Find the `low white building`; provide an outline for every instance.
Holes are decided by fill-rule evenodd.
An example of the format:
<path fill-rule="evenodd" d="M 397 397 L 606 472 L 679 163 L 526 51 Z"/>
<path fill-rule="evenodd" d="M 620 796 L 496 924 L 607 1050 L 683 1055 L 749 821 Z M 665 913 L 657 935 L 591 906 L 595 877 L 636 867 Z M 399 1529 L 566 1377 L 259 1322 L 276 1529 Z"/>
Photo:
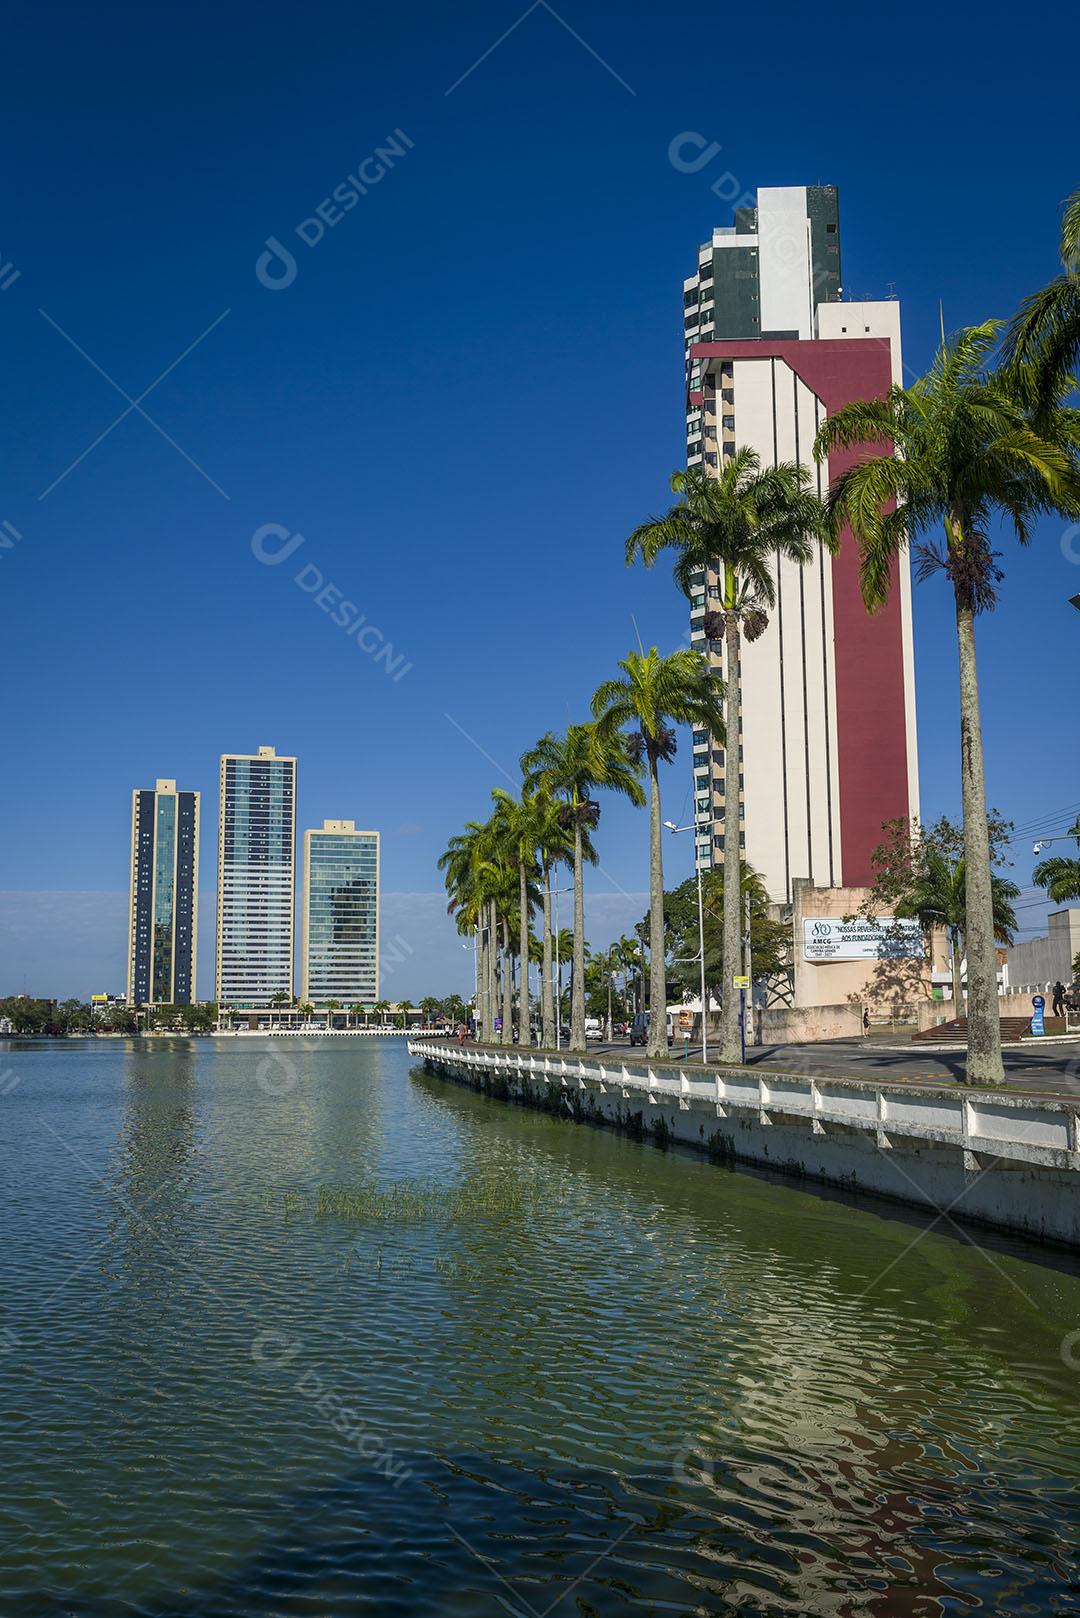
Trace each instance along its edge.
<path fill-rule="evenodd" d="M 1043 992 L 1059 981 L 1068 987 L 1074 979 L 1073 963 L 1080 951 L 1080 907 L 1073 906 L 1050 914 L 1048 918 L 1048 935 L 1027 940 L 1008 948 L 1005 971 L 1006 989 L 1013 992 Z"/>

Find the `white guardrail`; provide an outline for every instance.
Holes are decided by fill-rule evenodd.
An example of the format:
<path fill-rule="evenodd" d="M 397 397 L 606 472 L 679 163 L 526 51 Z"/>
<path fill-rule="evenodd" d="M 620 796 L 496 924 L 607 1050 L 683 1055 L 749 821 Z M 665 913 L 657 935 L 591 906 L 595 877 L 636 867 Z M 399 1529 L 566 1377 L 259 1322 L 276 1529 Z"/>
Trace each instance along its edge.
<path fill-rule="evenodd" d="M 658 1070 L 646 1064 L 641 1072 L 620 1063 L 470 1049 L 425 1038 L 408 1042 L 409 1053 L 457 1069 L 475 1069 L 562 1086 L 619 1094 L 626 1100 L 668 1107 L 714 1106 L 717 1118 L 748 1116 L 763 1124 L 805 1124 L 814 1134 L 825 1134 L 831 1124 L 873 1136 L 877 1147 L 888 1149 L 893 1139 L 950 1146 L 963 1151 L 965 1168 L 978 1168 L 980 1155 L 1052 1169 L 1080 1170 L 1080 1101 L 997 1091 L 956 1089 L 770 1072 Z"/>

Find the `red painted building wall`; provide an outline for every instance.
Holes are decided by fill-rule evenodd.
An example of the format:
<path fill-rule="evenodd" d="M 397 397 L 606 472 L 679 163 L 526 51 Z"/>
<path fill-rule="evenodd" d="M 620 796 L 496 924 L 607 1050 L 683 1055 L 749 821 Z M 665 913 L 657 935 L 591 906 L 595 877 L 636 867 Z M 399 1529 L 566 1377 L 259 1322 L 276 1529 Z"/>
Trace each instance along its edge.
<path fill-rule="evenodd" d="M 906 712 L 901 601 L 896 569 L 887 605 L 873 616 L 865 610 L 860 589 L 858 545 L 845 528 L 839 553 L 832 564 L 835 681 L 842 880 L 846 886 L 867 886 L 874 880 L 870 853 L 882 840 L 882 823 L 910 813 L 908 781 L 909 717 Z M 884 396 L 892 382 L 890 343 L 880 338 L 845 338 L 808 341 L 763 339 L 695 345 L 691 354 L 702 359 L 781 358 L 832 412 L 854 399 Z M 865 446 L 830 456 L 830 476 L 835 477 L 869 452 Z"/>

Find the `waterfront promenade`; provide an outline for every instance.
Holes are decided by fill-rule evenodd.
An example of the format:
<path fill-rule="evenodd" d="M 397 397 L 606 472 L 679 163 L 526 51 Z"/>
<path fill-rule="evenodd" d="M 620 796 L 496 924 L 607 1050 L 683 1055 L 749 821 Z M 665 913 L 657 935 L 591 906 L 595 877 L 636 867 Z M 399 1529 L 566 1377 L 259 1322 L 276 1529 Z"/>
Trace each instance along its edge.
<path fill-rule="evenodd" d="M 800 1070 L 704 1065 L 688 1060 L 653 1061 L 628 1050 L 547 1053 L 416 1038 L 407 1047 L 430 1070 L 505 1100 L 554 1111 L 581 1123 L 608 1126 L 666 1146 L 675 1142 L 723 1161 L 740 1161 L 894 1200 L 1080 1249 L 1080 1105 L 1068 1095 L 1010 1089 L 978 1090 L 957 1084 L 817 1072 L 805 1061 Z"/>
<path fill-rule="evenodd" d="M 898 1038 L 895 1042 L 873 1038 L 797 1044 L 772 1044 L 746 1048 L 746 1066 L 780 1071 L 896 1081 L 963 1085 L 965 1077 L 966 1053 L 964 1046 L 915 1046 Z M 1080 1096 L 1080 1038 L 1067 1040 L 1027 1041 L 1002 1048 L 1007 1088 L 1049 1094 Z M 625 1039 L 611 1042 L 589 1042 L 589 1055 L 616 1055 L 640 1058 L 640 1049 L 632 1050 Z M 680 1038 L 671 1049 L 669 1060 L 682 1061 L 683 1043 Z M 695 1048 L 692 1044 L 689 1060 L 694 1061 Z"/>

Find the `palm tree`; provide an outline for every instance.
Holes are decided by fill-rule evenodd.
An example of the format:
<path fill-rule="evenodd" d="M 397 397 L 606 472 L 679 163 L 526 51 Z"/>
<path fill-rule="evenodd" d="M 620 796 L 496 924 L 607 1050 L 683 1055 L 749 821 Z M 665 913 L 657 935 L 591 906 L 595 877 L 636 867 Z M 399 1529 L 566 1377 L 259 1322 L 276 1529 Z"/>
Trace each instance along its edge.
<path fill-rule="evenodd" d="M 1056 399 L 1061 385 L 1075 385 L 1072 380 L 1080 364 L 1080 192 L 1079 188 L 1065 203 L 1061 227 L 1060 250 L 1063 272 L 1046 286 L 1026 299 L 1010 327 L 1006 343 L 1006 353 L 1009 363 L 1033 378 L 1037 394 L 1043 398 Z"/>
<path fill-rule="evenodd" d="M 1040 862 L 1033 872 L 1033 881 L 1047 890 L 1049 898 L 1057 904 L 1080 898 L 1080 859 L 1067 857 L 1053 856 Z M 1068 833 L 1080 845 L 1080 816 Z"/>
<path fill-rule="evenodd" d="M 357 1019 L 361 1016 L 365 1014 L 365 1009 L 361 1003 L 353 1003 L 348 1009 L 348 1015 L 355 1027 Z"/>
<path fill-rule="evenodd" d="M 628 565 L 639 555 L 651 567 L 664 549 L 676 552 L 672 576 L 691 601 L 697 589 L 708 593 L 712 573 L 716 575 L 721 610 L 705 612 L 703 626 L 708 641 L 723 639 L 726 692 L 725 809 L 721 1062 L 740 1061 L 739 1002 L 730 987 L 741 966 L 743 899 L 738 883 L 741 856 L 739 835 L 741 706 L 741 636 L 752 642 L 764 632 L 776 599 L 775 572 L 782 559 L 804 566 L 820 554 L 822 542 L 834 553 L 838 546 L 825 526 L 821 503 L 809 487 L 810 471 L 793 462 L 763 470 L 759 455 L 746 446 L 728 459 L 718 476 L 698 468 L 673 472 L 669 484 L 680 499 L 664 516 L 648 520 L 635 529 L 625 544 Z"/>
<path fill-rule="evenodd" d="M 618 944 L 613 942 L 608 948 L 593 955 L 591 959 L 599 971 L 601 982 L 606 991 L 606 1002 L 605 1039 L 611 1041 L 613 1037 L 613 1001 L 614 981 L 621 968 L 621 957 Z"/>
<path fill-rule="evenodd" d="M 464 832 L 453 836 L 437 864 L 443 872 L 448 895 L 448 912 L 457 915 L 459 930 L 475 932 L 478 948 L 478 1037 L 481 1042 L 496 1043 L 495 1024 L 497 1001 L 498 906 L 504 896 L 506 877 L 497 830 L 490 821 L 485 824 L 469 821 Z"/>
<path fill-rule="evenodd" d="M 541 871 L 542 941 L 538 960 L 541 976 L 541 1042 L 547 1049 L 555 1045 L 555 1015 L 553 981 L 552 880 L 554 876 L 557 882 L 559 866 L 573 867 L 574 841 L 573 830 L 563 822 L 565 804 L 548 790 L 541 788 L 534 795 L 537 813 L 537 849 Z M 581 835 L 582 857 L 585 863 L 595 865 L 598 859 L 587 828 L 583 826 Z M 523 771 L 528 754 L 522 760 Z"/>
<path fill-rule="evenodd" d="M 408 1023 L 408 1013 L 414 1008 L 412 1002 L 407 999 L 403 999 L 398 1002 L 398 1011 L 401 1015 L 402 1019 L 402 1029 L 407 1031 Z"/>
<path fill-rule="evenodd" d="M 629 742 L 632 757 L 647 760 L 649 783 L 650 853 L 650 989 L 652 1010 L 646 1054 L 653 1059 L 667 1054 L 661 801 L 658 765 L 661 760 L 669 762 L 676 751 L 676 737 L 668 722 L 691 724 L 721 738 L 724 733 L 723 682 L 696 651 L 685 647 L 663 658 L 654 646 L 647 654 L 631 652 L 619 665 L 625 677 L 604 682 L 593 696 L 592 709 L 600 736 L 617 734 L 628 724 L 637 727 Z"/>
<path fill-rule="evenodd" d="M 620 954 L 624 975 L 624 997 L 630 1002 L 630 987 L 632 975 L 636 975 L 640 992 L 635 987 L 634 996 L 634 1004 L 640 999 L 643 1010 L 644 965 L 644 949 L 642 941 L 635 935 L 621 935 L 617 946 Z"/>
<path fill-rule="evenodd" d="M 959 656 L 962 797 L 964 821 L 968 976 L 968 1081 L 988 1085 L 1003 1083 L 989 845 L 974 625 L 976 615 L 994 607 L 1001 575 L 988 535 L 995 512 L 1009 520 L 1021 544 L 1028 542 L 1033 518 L 1044 513 L 1080 514 L 1080 414 L 1057 405 L 1036 410 L 1012 374 L 991 371 L 990 358 L 999 336 L 1000 321 L 967 328 L 941 345 L 930 372 L 907 389 L 894 385 L 884 398 L 845 405 L 822 425 L 813 448 L 819 461 L 836 450 L 866 446 L 866 456 L 844 470 L 831 487 L 827 512 L 835 530 L 848 523 L 860 546 L 862 594 L 871 612 L 885 604 L 896 575 L 895 560 L 912 535 L 944 528 L 944 546 L 923 543 L 916 550 L 918 577 L 942 570 L 952 584 Z"/>
<path fill-rule="evenodd" d="M 379 1000 L 374 1003 L 373 1010 L 379 1018 L 381 1026 L 386 1026 L 386 1018 L 390 1010 L 390 1002 L 383 1000 Z"/>
<path fill-rule="evenodd" d="M 573 974 L 574 934 L 572 929 L 560 928 L 552 937 L 554 953 L 559 966 L 554 977 L 556 1006 L 555 1013 L 560 1028 L 564 1025 L 563 1004 L 562 972 L 564 963 L 571 961 L 571 983 Z M 550 1048 L 554 1047 L 556 1041 L 553 1034 Z"/>
<path fill-rule="evenodd" d="M 571 724 L 563 737 L 549 732 L 521 758 L 526 791 L 544 790 L 561 798 L 560 822 L 572 834 L 574 899 L 572 991 L 570 1049 L 585 1052 L 584 958 L 585 954 L 583 872 L 587 833 L 599 820 L 600 807 L 591 794 L 601 788 L 621 793 L 637 806 L 644 802 L 638 762 L 631 758 L 625 739 L 610 727 L 602 733 L 594 724 Z"/>
<path fill-rule="evenodd" d="M 519 1000 L 518 1024 L 520 1043 L 531 1044 L 530 1027 L 529 982 L 531 889 L 536 873 L 539 839 L 543 830 L 543 808 L 541 795 L 523 790 L 520 800 L 499 787 L 491 792 L 496 804 L 495 814 L 517 868 L 518 888 L 518 922 Z"/>
<path fill-rule="evenodd" d="M 950 860 L 942 850 L 929 846 L 922 851 L 922 865 L 911 892 L 894 905 L 896 917 L 916 917 L 926 930 L 939 926 L 946 930 L 950 946 L 955 1016 L 963 1015 L 963 996 L 961 972 L 962 943 L 967 932 L 966 917 L 967 891 L 965 859 Z M 991 873 L 991 891 L 994 938 L 1000 944 L 1011 944 L 1017 923 L 1013 902 L 1021 892 L 1013 881 Z"/>

